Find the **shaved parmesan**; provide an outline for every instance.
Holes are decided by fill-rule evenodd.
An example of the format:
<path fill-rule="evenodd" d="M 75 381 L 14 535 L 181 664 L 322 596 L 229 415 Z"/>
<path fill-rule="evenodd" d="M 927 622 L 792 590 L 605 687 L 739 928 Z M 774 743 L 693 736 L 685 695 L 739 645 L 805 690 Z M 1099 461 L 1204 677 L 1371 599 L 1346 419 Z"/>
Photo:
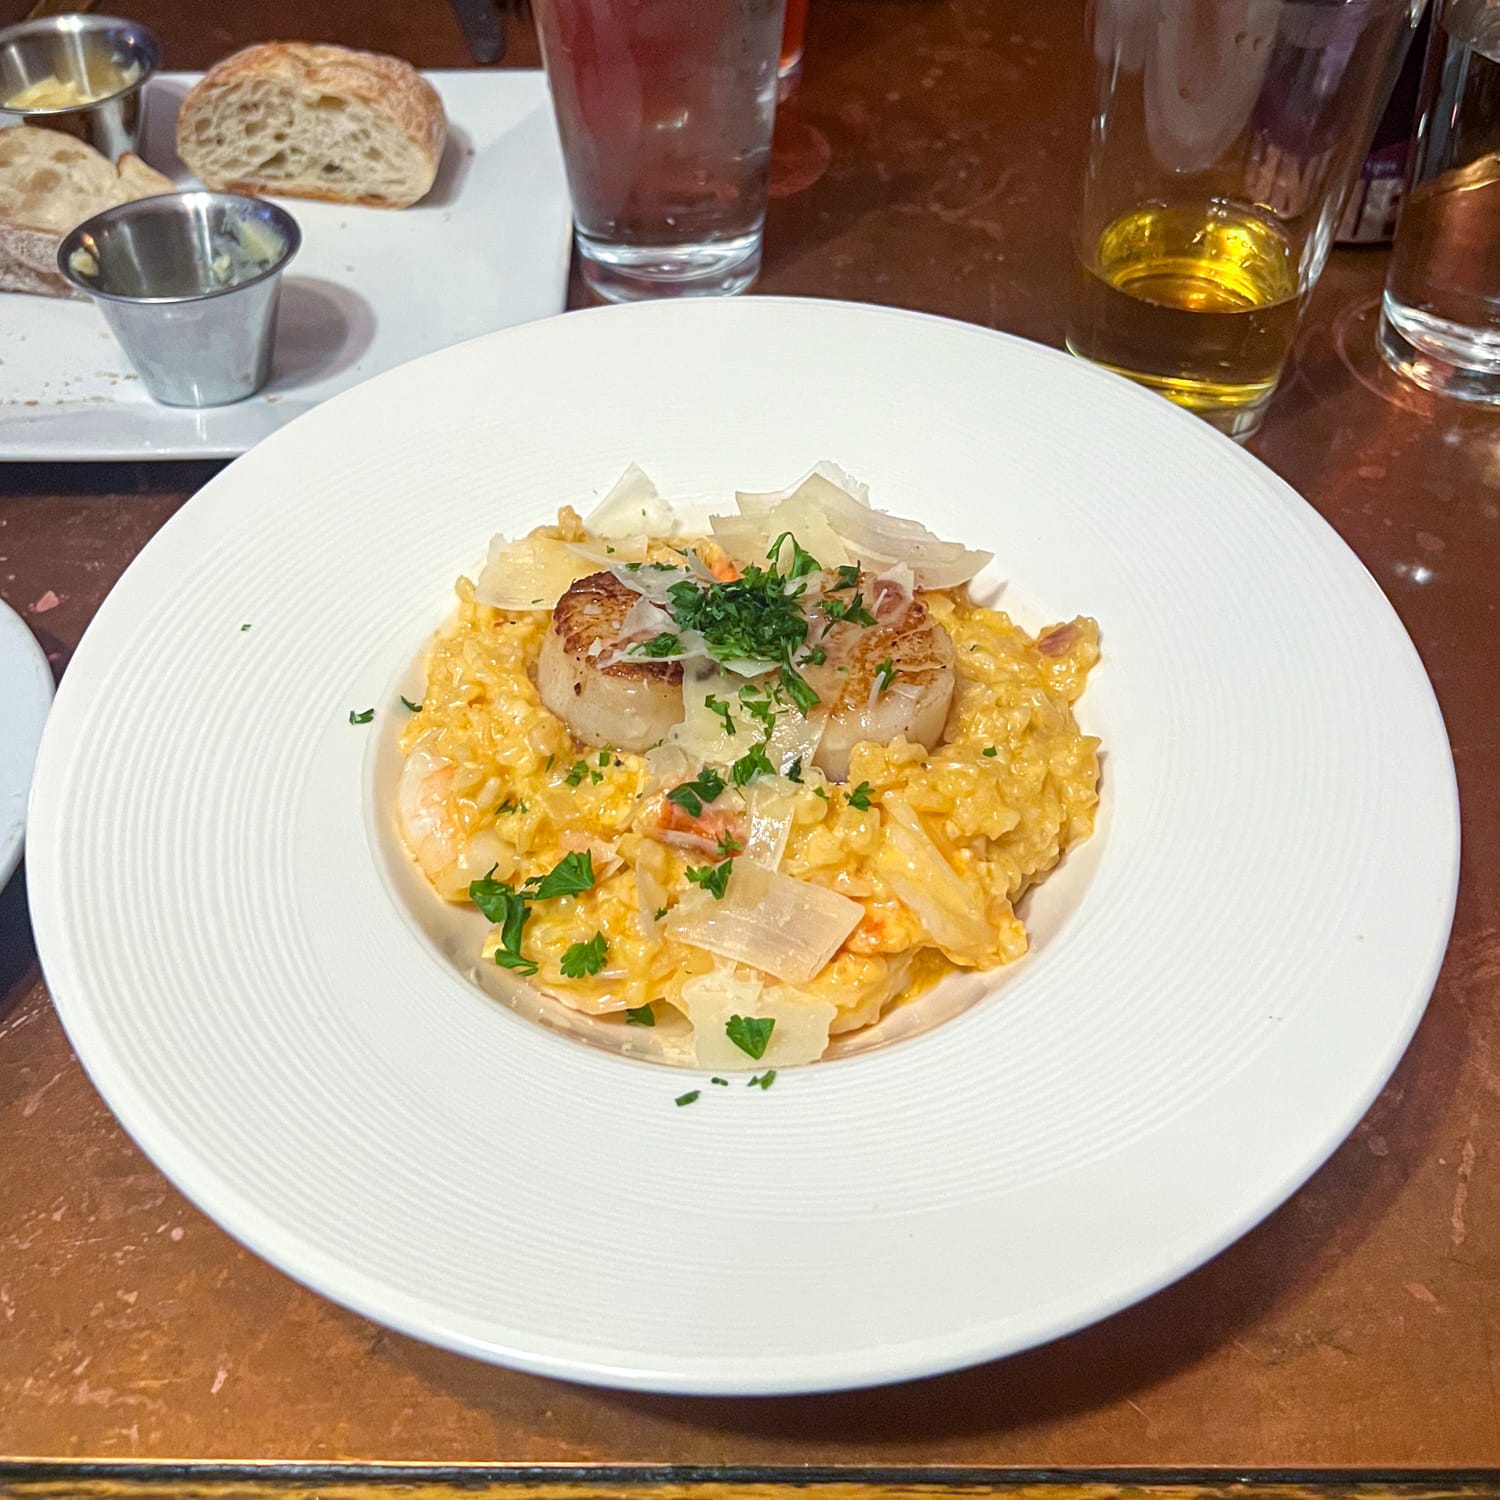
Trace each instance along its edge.
<path fill-rule="evenodd" d="M 882 840 L 874 863 L 880 876 L 923 926 L 931 938 L 953 962 L 970 967 L 984 963 L 996 939 L 984 914 L 983 904 L 953 868 L 925 828 L 919 815 L 900 794 L 888 793 L 882 799 Z"/>
<path fill-rule="evenodd" d="M 710 695 L 735 710 L 739 707 L 736 695 L 739 683 L 709 660 L 684 662 L 682 690 L 684 709 L 684 718 L 668 732 L 667 742 L 683 751 L 695 769 L 704 765 L 727 765 L 748 749 L 758 735 L 758 729 L 735 716 L 736 734 L 727 733 L 722 716 L 706 705 Z"/>
<path fill-rule="evenodd" d="M 675 528 L 675 519 L 671 506 L 659 494 L 653 482 L 636 464 L 631 463 L 613 487 L 583 521 L 584 530 L 592 535 L 612 539 L 618 537 L 668 537 Z"/>
<path fill-rule="evenodd" d="M 696 1065 L 719 1072 L 787 1067 L 819 1060 L 828 1045 L 829 1028 L 836 1013 L 834 1005 L 783 986 L 765 986 L 759 978 L 720 968 L 685 982 L 679 998 L 693 1024 Z M 729 1039 L 725 1028 L 733 1015 L 774 1020 L 764 1056 L 754 1060 Z"/>
<path fill-rule="evenodd" d="M 749 814 L 749 825 L 742 861 L 748 861 L 772 871 L 778 870 L 789 837 L 799 796 L 796 786 L 779 778 L 763 779 L 751 784 L 745 795 Z"/>
<path fill-rule="evenodd" d="M 621 536 L 612 542 L 589 538 L 567 544 L 575 554 L 595 564 L 596 569 L 609 569 L 633 562 L 643 562 L 647 556 L 648 538 L 643 535 Z"/>
<path fill-rule="evenodd" d="M 475 584 L 475 598 L 482 604 L 509 611 L 552 610 L 563 594 L 577 580 L 596 570 L 590 562 L 577 554 L 569 543 L 543 535 L 531 535 L 513 543 L 502 536 L 492 538 L 487 561 Z"/>
<path fill-rule="evenodd" d="M 758 523 L 767 541 L 786 529 L 828 569 L 856 559 L 876 571 L 904 562 L 912 568 L 916 588 L 952 588 L 973 578 L 993 555 L 940 539 L 923 524 L 870 508 L 867 489 L 832 465 L 823 462 L 789 492 L 736 494 L 740 520 L 726 518 L 724 536 L 733 536 L 741 547 L 749 547 L 749 534 L 743 520 Z M 720 536 L 719 518 L 712 519 L 716 536 Z"/>
<path fill-rule="evenodd" d="M 684 896 L 667 920 L 666 927 L 679 941 L 726 957 L 793 984 L 810 982 L 827 964 L 864 915 L 861 905 L 825 888 L 773 872 L 749 862 L 737 860 L 724 899 L 716 901 L 707 892 L 693 891 Z"/>

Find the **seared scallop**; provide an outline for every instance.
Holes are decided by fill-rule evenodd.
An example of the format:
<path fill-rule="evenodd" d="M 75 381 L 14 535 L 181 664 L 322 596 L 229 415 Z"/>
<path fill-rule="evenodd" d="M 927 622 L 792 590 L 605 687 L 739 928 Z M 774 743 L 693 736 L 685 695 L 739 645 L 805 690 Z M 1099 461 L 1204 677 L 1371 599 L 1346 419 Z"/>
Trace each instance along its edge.
<path fill-rule="evenodd" d="M 848 669 L 835 679 L 843 685 L 838 697 L 830 702 L 830 715 L 815 761 L 833 781 L 847 780 L 852 749 L 864 742 L 888 744 L 899 738 L 931 748 L 940 742 L 955 689 L 955 655 L 951 638 L 920 600 L 911 597 L 895 615 L 870 628 L 843 623 L 833 626 L 826 637 L 830 660 Z"/>
<path fill-rule="evenodd" d="M 564 721 L 578 741 L 640 752 L 659 742 L 684 716 L 681 663 L 619 658 L 621 643 L 632 635 L 627 620 L 645 601 L 606 571 L 577 580 L 558 601 L 540 653 L 536 679 L 543 704 Z"/>

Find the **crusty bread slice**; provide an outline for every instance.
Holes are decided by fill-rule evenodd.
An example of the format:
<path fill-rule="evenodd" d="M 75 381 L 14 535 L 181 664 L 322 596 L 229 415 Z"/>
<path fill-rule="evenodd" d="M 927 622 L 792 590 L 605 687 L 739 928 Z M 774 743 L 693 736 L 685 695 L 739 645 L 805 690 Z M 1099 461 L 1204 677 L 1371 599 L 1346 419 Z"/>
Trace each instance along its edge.
<path fill-rule="evenodd" d="M 31 126 L 0 128 L 0 290 L 67 296 L 79 296 L 56 271 L 56 255 L 61 238 L 76 225 L 107 208 L 127 201 L 174 191 L 174 184 L 133 155 L 124 155 L 115 164 L 73 135 Z"/>
<path fill-rule="evenodd" d="M 438 94 L 410 64 L 392 57 L 320 44 L 273 42 L 246 48 L 215 65 L 184 99 L 177 121 L 177 149 L 184 162 L 210 189 L 273 194 L 384 207 L 407 207 L 428 193 L 435 178 L 446 137 L 446 118 Z"/>

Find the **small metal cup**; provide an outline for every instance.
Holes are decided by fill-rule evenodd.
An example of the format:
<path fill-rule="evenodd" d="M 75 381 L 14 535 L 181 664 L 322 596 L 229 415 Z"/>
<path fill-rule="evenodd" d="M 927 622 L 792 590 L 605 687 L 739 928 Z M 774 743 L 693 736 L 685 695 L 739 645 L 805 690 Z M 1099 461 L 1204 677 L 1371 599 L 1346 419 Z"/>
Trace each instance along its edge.
<path fill-rule="evenodd" d="M 68 13 L 29 21 L 0 30 L 0 127 L 33 124 L 78 136 L 112 161 L 136 148 L 143 117 L 142 104 L 144 84 L 160 65 L 161 51 L 157 38 L 143 25 L 114 17 Z M 80 105 L 10 109 L 5 104 L 30 87 L 50 79 L 73 85 L 91 101 Z"/>
<path fill-rule="evenodd" d="M 208 407 L 240 400 L 260 389 L 268 380 L 282 271 L 300 247 L 301 234 L 294 218 L 274 203 L 238 195 L 193 191 L 140 199 L 104 211 L 70 231 L 58 249 L 58 270 L 69 283 L 97 300 L 114 334 L 154 400 L 174 406 Z"/>

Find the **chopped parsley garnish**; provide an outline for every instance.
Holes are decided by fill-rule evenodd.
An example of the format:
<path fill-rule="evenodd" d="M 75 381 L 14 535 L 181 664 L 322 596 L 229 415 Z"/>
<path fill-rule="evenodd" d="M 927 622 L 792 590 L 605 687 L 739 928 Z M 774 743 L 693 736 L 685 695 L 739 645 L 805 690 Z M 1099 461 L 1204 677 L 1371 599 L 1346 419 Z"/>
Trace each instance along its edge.
<path fill-rule="evenodd" d="M 823 607 L 828 618 L 832 621 L 844 621 L 866 627 L 870 627 L 876 624 L 875 618 L 864 605 L 862 593 L 856 593 L 851 601 L 846 604 L 842 601 L 830 599 L 825 601 Z"/>
<path fill-rule="evenodd" d="M 829 801 L 829 795 L 825 787 L 820 786 L 813 788 L 813 794 L 826 802 Z"/>
<path fill-rule="evenodd" d="M 605 551 L 607 555 L 614 555 L 616 549 L 611 545 L 606 545 Z"/>
<path fill-rule="evenodd" d="M 600 751 L 598 758 L 598 765 L 601 767 L 607 767 L 610 763 L 612 751 L 607 747 Z"/>
<path fill-rule="evenodd" d="M 536 963 L 507 948 L 501 947 L 495 950 L 494 957 L 496 964 L 502 967 L 514 970 L 524 976 L 536 975 L 538 968 Z M 529 909 L 524 909 L 524 915 L 529 917 Z"/>
<path fill-rule="evenodd" d="M 732 856 L 742 852 L 743 846 L 738 839 L 729 834 L 725 833 L 718 838 L 715 851 L 722 856 Z"/>
<path fill-rule="evenodd" d="M 530 902 L 589 890 L 594 884 L 591 853 L 569 853 L 548 875 L 527 880 L 519 893 L 510 885 L 492 878 L 492 874 L 470 883 L 468 890 L 469 898 L 491 923 L 501 928 L 500 944 L 494 955 L 496 964 L 526 975 L 537 973 L 537 964 L 521 954 L 521 944 L 524 928 L 531 914 Z M 590 945 L 576 944 L 572 948 L 583 949 Z M 572 950 L 564 958 L 565 966 Z M 523 803 L 516 810 L 525 811 Z M 601 948 L 599 962 L 604 960 Z M 603 944 L 602 933 L 597 940 Z"/>
<path fill-rule="evenodd" d="M 821 665 L 827 660 L 827 653 L 821 645 L 810 649 L 799 659 L 798 665 Z"/>
<path fill-rule="evenodd" d="M 760 775 L 776 775 L 776 770 L 766 753 L 766 742 L 762 741 L 733 763 L 731 774 L 734 784 L 743 787 Z"/>
<path fill-rule="evenodd" d="M 537 973 L 537 965 L 522 955 L 520 950 L 523 931 L 531 911 L 525 899 L 510 886 L 487 876 L 469 884 L 469 898 L 491 923 L 501 928 L 501 940 L 493 958 L 498 965 L 529 975 Z"/>
<path fill-rule="evenodd" d="M 240 628 L 241 632 L 249 631 L 252 628 L 250 623 L 243 623 Z"/>
<path fill-rule="evenodd" d="M 874 790 L 867 781 L 863 781 L 849 794 L 848 801 L 849 805 L 859 811 L 869 810 L 871 806 L 871 795 Z"/>
<path fill-rule="evenodd" d="M 656 1023 L 652 1004 L 648 1002 L 638 1007 L 627 1008 L 624 1013 L 627 1025 L 647 1027 L 654 1027 Z"/>
<path fill-rule="evenodd" d="M 468 891 L 470 900 L 486 917 L 491 923 L 498 925 L 504 921 L 510 910 L 512 902 L 519 899 L 512 887 L 487 876 L 470 883 Z"/>
<path fill-rule="evenodd" d="M 768 736 L 774 728 L 775 716 L 775 707 L 769 693 L 757 687 L 747 685 L 740 688 L 737 694 L 743 713 L 762 725 Z"/>
<path fill-rule="evenodd" d="M 758 1060 L 764 1055 L 775 1024 L 774 1018 L 743 1017 L 737 1014 L 726 1023 L 725 1032 L 731 1042 L 753 1059 Z"/>
<path fill-rule="evenodd" d="M 992 745 L 983 749 L 982 753 L 985 757 L 992 758 L 998 756 L 998 747 Z"/>
<path fill-rule="evenodd" d="M 374 717 L 375 711 L 373 707 L 360 712 L 350 710 L 348 720 L 351 725 L 361 725 L 370 723 Z"/>
<path fill-rule="evenodd" d="M 714 695 L 707 695 L 704 701 L 707 709 L 717 715 L 721 720 L 727 734 L 733 736 L 737 731 L 731 715 L 729 704 Z"/>
<path fill-rule="evenodd" d="M 527 804 L 523 801 L 517 802 L 507 797 L 496 810 L 497 814 L 524 814 L 527 810 Z"/>
<path fill-rule="evenodd" d="M 422 711 L 423 704 L 419 702 L 412 702 L 403 695 L 399 695 L 402 703 L 409 712 L 416 713 Z"/>
<path fill-rule="evenodd" d="M 683 809 L 690 817 L 697 818 L 701 816 L 704 804 L 713 802 L 724 790 L 725 783 L 715 770 L 705 766 L 693 780 L 681 784 L 667 793 L 667 799 Z"/>
<path fill-rule="evenodd" d="M 543 900 L 586 892 L 595 885 L 595 877 L 590 850 L 569 852 L 547 875 L 526 882 L 527 893 L 533 900 Z"/>
<path fill-rule="evenodd" d="M 780 670 L 779 677 L 781 685 L 804 716 L 821 701 L 814 689 L 789 665 L 783 665 Z"/>
<path fill-rule="evenodd" d="M 679 1107 L 689 1105 L 696 1101 L 701 1095 L 701 1090 L 696 1089 L 676 1097 L 675 1104 Z"/>
<path fill-rule="evenodd" d="M 821 571 L 821 564 L 798 544 L 794 536 L 789 530 L 779 535 L 772 544 L 766 556 L 773 566 L 779 566 L 779 557 L 783 543 L 790 540 L 792 549 L 792 557 L 790 569 L 784 576 L 791 579 L 796 579 L 813 572 Z"/>
<path fill-rule="evenodd" d="M 877 666 L 875 674 L 879 692 L 884 694 L 899 673 L 893 664 L 892 659 L 888 657 Z"/>
<path fill-rule="evenodd" d="M 544 771 L 550 771 L 554 764 L 556 759 L 555 755 L 549 754 L 544 766 Z"/>
<path fill-rule="evenodd" d="M 657 909 L 654 914 L 654 920 L 659 922 L 667 915 L 669 908 L 665 906 Z"/>
<path fill-rule="evenodd" d="M 693 579 L 673 584 L 668 591 L 672 615 L 679 628 L 701 631 L 709 655 L 719 661 L 783 662 L 805 640 L 809 625 L 796 593 L 786 591 L 787 579 L 776 572 L 749 565 L 738 579 L 702 586 Z"/>
<path fill-rule="evenodd" d="M 565 779 L 568 786 L 573 787 L 578 787 L 586 776 L 591 782 L 596 784 L 603 781 L 602 773 L 593 769 L 583 760 L 577 760 L 569 771 Z"/>
<path fill-rule="evenodd" d="M 775 1081 L 777 1073 L 774 1068 L 765 1073 L 752 1076 L 747 1086 L 752 1087 L 758 1087 L 764 1091 L 769 1089 Z"/>
<path fill-rule="evenodd" d="M 839 565 L 836 571 L 836 582 L 829 588 L 828 592 L 838 592 L 854 588 L 858 583 L 860 570 L 857 564 Z"/>
<path fill-rule="evenodd" d="M 560 961 L 560 969 L 565 978 L 578 979 L 596 974 L 603 968 L 609 946 L 602 932 L 596 931 L 595 935 L 586 942 L 575 942 L 568 947 Z"/>
<path fill-rule="evenodd" d="M 803 757 L 797 756 L 788 768 L 786 772 L 787 779 L 795 783 L 801 783 L 803 779 Z"/>
<path fill-rule="evenodd" d="M 710 892 L 716 900 L 723 900 L 733 867 L 733 860 L 727 858 L 717 865 L 700 867 L 687 867 L 683 873 L 689 882 Z"/>
<path fill-rule="evenodd" d="M 652 658 L 662 658 L 678 652 L 680 648 L 680 636 L 671 632 L 662 632 L 651 638 L 630 647 L 630 652 Z"/>

